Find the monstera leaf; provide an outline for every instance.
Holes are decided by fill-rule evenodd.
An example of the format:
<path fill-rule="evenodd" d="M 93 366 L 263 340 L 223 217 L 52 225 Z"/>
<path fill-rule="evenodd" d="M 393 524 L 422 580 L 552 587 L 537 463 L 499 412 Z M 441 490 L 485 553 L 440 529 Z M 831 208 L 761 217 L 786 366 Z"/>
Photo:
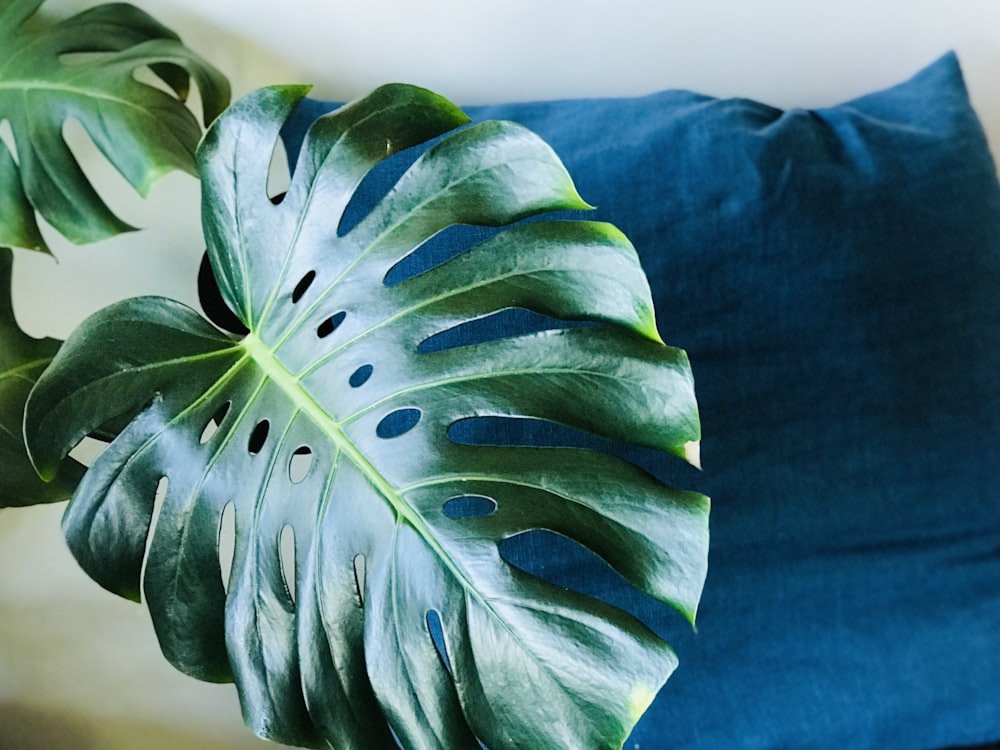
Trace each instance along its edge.
<path fill-rule="evenodd" d="M 143 197 L 157 178 L 176 168 L 196 174 L 194 152 L 202 133 L 197 121 L 185 105 L 190 76 L 194 78 L 201 94 L 206 124 L 228 105 L 229 85 L 221 74 L 181 44 L 177 36 L 143 12 L 123 3 L 95 7 L 47 28 L 35 29 L 28 22 L 43 0 L 0 0 L 0 120 L 11 123 L 18 160 L 0 142 L 0 244 L 47 251 L 35 217 L 35 210 L 75 244 L 95 241 L 132 229 L 109 210 L 85 176 L 63 138 L 62 129 L 66 120 L 78 120 L 105 156 Z M 148 66 L 171 91 L 135 79 L 136 70 Z"/>
<path fill-rule="evenodd" d="M 69 500 L 84 468 L 72 460 L 61 465 L 55 481 L 46 483 L 39 478 L 29 460 L 22 437 L 22 426 L 25 403 L 31 388 L 59 348 L 60 342 L 53 339 L 35 339 L 22 332 L 16 323 L 10 296 L 12 253 L 9 248 L 0 248 L 0 508 Z"/>
<path fill-rule="evenodd" d="M 310 130 L 286 197 L 274 206 L 265 192 L 265 177 L 278 131 L 304 89 L 263 89 L 236 104 L 213 125 L 199 150 L 209 255 L 222 295 L 250 333 L 233 339 L 178 303 L 155 297 L 125 301 L 98 312 L 74 333 L 31 394 L 25 432 L 37 468 L 48 477 L 75 441 L 118 413 L 136 417 L 88 470 L 63 522 L 70 547 L 89 574 L 110 590 L 137 599 L 141 580 L 162 649 L 179 669 L 206 680 L 236 680 L 247 722 L 260 734 L 289 744 L 357 749 L 394 747 L 393 734 L 406 748 L 618 748 L 677 662 L 670 648 L 633 617 L 602 602 L 541 580 L 506 562 L 502 541 L 542 528 L 585 544 L 635 585 L 693 618 L 706 570 L 708 499 L 665 486 L 621 459 L 581 448 L 475 444 L 453 438 L 453 426 L 473 420 L 540 419 L 690 457 L 700 437 L 687 356 L 660 342 L 647 285 L 629 241 L 609 224 L 562 220 L 518 221 L 550 210 L 585 208 L 555 154 L 539 138 L 512 123 L 490 122 L 458 129 L 467 119 L 449 103 L 419 88 L 386 87 L 317 121 Z M 386 276 L 430 238 L 453 224 L 514 225 L 423 273 Z M 508 308 L 523 308 L 556 320 L 588 322 L 446 347 L 438 335 Z M 359 222 L 341 221 L 362 178 L 385 156 L 441 135 Z M 228 581 L 220 577 L 220 522 L 230 505 L 235 518 L 235 549 Z M 166 489 L 146 553 L 155 493 L 165 477 Z"/>

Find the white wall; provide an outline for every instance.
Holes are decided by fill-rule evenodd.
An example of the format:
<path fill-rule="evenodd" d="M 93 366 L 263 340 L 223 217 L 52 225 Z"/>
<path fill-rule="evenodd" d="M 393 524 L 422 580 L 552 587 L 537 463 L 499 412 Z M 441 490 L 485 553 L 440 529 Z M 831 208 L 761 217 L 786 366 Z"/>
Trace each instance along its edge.
<path fill-rule="evenodd" d="M 312 82 L 319 98 L 351 98 L 391 79 L 426 85 L 463 104 L 512 99 L 644 93 L 666 87 L 685 87 L 720 96 L 750 96 L 778 106 L 825 106 L 902 80 L 950 48 L 957 50 L 995 152 L 1000 154 L 1000 4 L 994 0 L 703 0 L 697 3 L 647 0 L 505 0 L 499 3 L 470 0 L 136 0 L 232 77 L 237 95 L 268 83 Z M 59 507 L 0 512 L 0 747 L 8 747 L 19 731 L 33 739 L 14 748 L 209 747 L 208 738 L 191 743 L 169 733 L 168 727 L 188 727 L 216 740 L 258 746 L 243 732 L 232 688 L 199 684 L 174 672 L 159 656 L 145 610 L 104 593 L 79 572 L 63 548 L 58 529 Z M 149 229 L 97 246 L 73 249 L 53 238 L 57 260 L 21 252 L 15 258 L 15 302 L 22 325 L 32 334 L 65 336 L 83 316 L 117 298 L 153 292 L 195 302 L 193 275 L 202 249 L 196 180 L 183 175 L 167 176 L 144 203 L 82 143 L 85 163 L 126 219 Z M 45 8 L 59 14 L 96 3 L 81 0 L 50 0 Z"/>

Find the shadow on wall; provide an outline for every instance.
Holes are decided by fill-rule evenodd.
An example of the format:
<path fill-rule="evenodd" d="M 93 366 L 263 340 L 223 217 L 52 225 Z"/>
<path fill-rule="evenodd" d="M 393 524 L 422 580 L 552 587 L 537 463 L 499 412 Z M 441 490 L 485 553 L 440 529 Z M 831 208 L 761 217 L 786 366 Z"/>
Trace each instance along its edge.
<path fill-rule="evenodd" d="M 180 748 L 197 748 L 201 750 L 254 750 L 273 745 L 257 739 L 247 730 L 246 742 L 236 743 L 205 738 L 186 732 L 175 731 L 157 725 L 111 719 L 75 716 L 50 709 L 9 703 L 0 705 L 0 749 L 5 750 L 133 750 L 140 747 L 144 750 L 176 750 Z"/>

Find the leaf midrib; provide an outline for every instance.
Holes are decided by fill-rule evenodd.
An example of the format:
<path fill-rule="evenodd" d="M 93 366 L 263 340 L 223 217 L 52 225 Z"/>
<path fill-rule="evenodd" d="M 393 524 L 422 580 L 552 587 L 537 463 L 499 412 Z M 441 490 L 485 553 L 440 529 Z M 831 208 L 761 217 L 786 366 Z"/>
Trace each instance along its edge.
<path fill-rule="evenodd" d="M 300 379 L 285 368 L 271 349 L 252 332 L 241 341 L 241 345 L 262 371 L 267 378 L 274 382 L 300 412 L 308 416 L 344 456 L 348 457 L 391 506 L 397 516 L 413 527 L 466 589 L 478 597 L 478 592 L 433 534 L 423 519 L 405 500 L 399 492 L 378 470 L 344 433 L 340 422 L 334 419 L 301 385 Z"/>
<path fill-rule="evenodd" d="M 52 357 L 49 356 L 22 363 L 8 369 L 0 371 L 0 382 L 7 379 L 16 378 L 20 378 L 33 383 L 37 380 L 37 377 L 31 377 L 30 373 L 34 370 L 45 367 L 52 361 Z"/>
<path fill-rule="evenodd" d="M 245 352 L 260 368 L 266 378 L 274 382 L 300 412 L 308 417 L 331 441 L 343 456 L 347 457 L 370 482 L 396 513 L 397 517 L 410 525 L 438 558 L 468 595 L 487 611 L 513 639 L 529 652 L 528 647 L 455 562 L 438 540 L 419 513 L 404 499 L 400 491 L 389 482 L 344 433 L 339 422 L 330 415 L 302 386 L 299 378 L 289 371 L 275 355 L 275 351 L 252 332 L 239 342 Z"/>
<path fill-rule="evenodd" d="M 113 102 L 118 105 L 136 110 L 146 114 L 148 113 L 141 105 L 118 96 L 114 96 L 100 90 L 89 88 L 64 84 L 57 84 L 45 81 L 16 81 L 10 82 L 0 81 L 0 91 L 14 91 L 26 94 L 44 92 L 56 92 L 93 99 Z"/>

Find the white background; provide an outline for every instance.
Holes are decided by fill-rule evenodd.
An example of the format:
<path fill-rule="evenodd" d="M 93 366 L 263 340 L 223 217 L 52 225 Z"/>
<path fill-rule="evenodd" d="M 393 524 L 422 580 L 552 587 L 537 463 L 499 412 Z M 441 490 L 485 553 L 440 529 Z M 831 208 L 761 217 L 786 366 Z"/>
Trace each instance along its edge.
<path fill-rule="evenodd" d="M 793 0 L 680 2 L 633 0 L 497 0 L 487 3 L 470 0 L 269 0 L 139 0 L 136 4 L 157 16 L 231 78 L 236 96 L 269 83 L 313 83 L 317 98 L 353 98 L 386 81 L 407 81 L 432 88 L 460 103 L 473 104 L 500 100 L 641 94 L 664 88 L 688 88 L 718 96 L 747 96 L 781 107 L 830 105 L 903 80 L 951 48 L 959 52 L 971 93 L 996 154 L 1000 145 L 1000 3 L 995 0 Z M 80 750 L 263 747 L 243 729 L 232 686 L 205 686 L 175 672 L 160 657 L 145 609 L 107 595 L 82 575 L 63 548 L 58 525 L 61 507 L 0 511 L 0 748 L 76 748 Z M 32 334 L 65 337 L 86 314 L 116 299 L 139 294 L 165 294 L 194 304 L 194 274 L 201 251 L 197 181 L 183 174 L 163 178 L 145 202 L 133 195 L 83 140 L 79 147 L 86 167 L 125 220 L 147 229 L 95 246 L 72 248 L 48 232 L 56 258 L 21 252 L 16 254 L 14 297 L 20 324 Z M 45 10 L 59 16 L 95 4 L 78 0 L 50 0 Z"/>

